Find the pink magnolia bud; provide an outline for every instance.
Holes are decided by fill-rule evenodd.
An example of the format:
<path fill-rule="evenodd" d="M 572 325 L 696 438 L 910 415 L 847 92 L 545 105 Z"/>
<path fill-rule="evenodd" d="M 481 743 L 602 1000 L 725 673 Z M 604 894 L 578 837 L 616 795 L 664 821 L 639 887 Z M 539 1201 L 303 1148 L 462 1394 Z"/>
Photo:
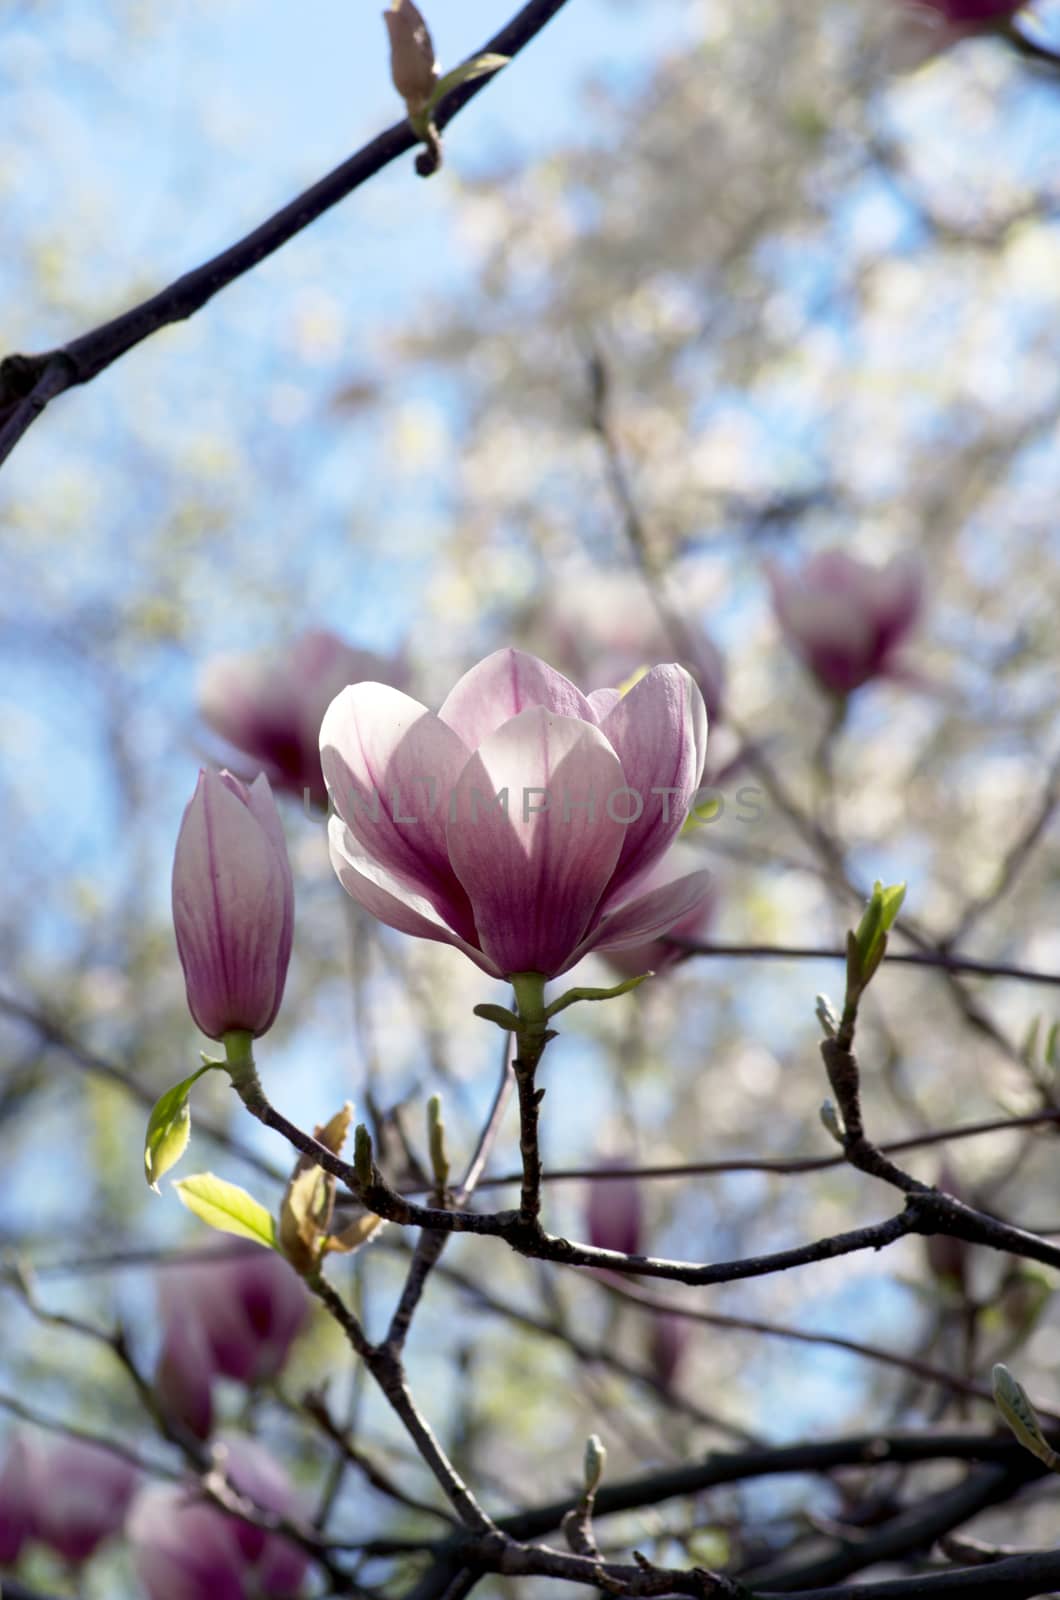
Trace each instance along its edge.
<path fill-rule="evenodd" d="M 775 567 L 769 570 L 774 610 L 788 643 L 826 690 L 838 695 L 848 694 L 875 677 L 897 673 L 896 650 L 915 624 L 921 608 L 922 588 L 919 566 L 909 557 L 898 557 L 880 569 L 839 550 L 830 550 L 813 556 L 799 573 L 788 574 Z"/>
<path fill-rule="evenodd" d="M 657 1312 L 652 1314 L 649 1332 L 649 1357 L 653 1371 L 661 1384 L 668 1390 L 674 1387 L 691 1338 L 692 1325 L 688 1319 L 669 1312 Z"/>
<path fill-rule="evenodd" d="M 185 976 L 189 1009 L 205 1035 L 220 1040 L 227 1031 L 243 1030 L 260 1037 L 273 1023 L 282 997 L 293 938 L 293 883 L 280 819 L 267 781 L 262 774 L 248 788 L 230 774 L 202 771 L 193 797 L 186 810 L 175 849 L 172 886 L 173 915 L 178 949 Z"/>
<path fill-rule="evenodd" d="M 222 739 L 251 759 L 254 766 L 247 779 L 262 769 L 274 790 L 302 796 L 307 790 L 314 804 L 326 805 L 326 791 L 320 766 L 319 737 L 321 721 L 330 701 L 348 684 L 368 679 L 397 683 L 405 681 L 405 665 L 356 648 L 326 629 L 303 632 L 288 647 L 251 653 L 222 655 L 208 662 L 199 679 L 199 703 L 204 719 Z"/>
<path fill-rule="evenodd" d="M 411 0 L 393 0 L 392 6 L 383 13 L 389 36 L 391 73 L 395 87 L 412 113 L 422 110 L 429 100 L 439 76 L 432 40 L 424 19 Z"/>
<path fill-rule="evenodd" d="M 643 1216 L 638 1182 L 631 1177 L 615 1178 L 594 1177 L 589 1184 L 586 1217 L 588 1237 L 593 1246 L 629 1255 L 643 1254 Z M 622 1160 L 600 1164 L 612 1168 L 629 1164 Z"/>
<path fill-rule="evenodd" d="M 70 1565 L 79 1565 L 90 1558 L 104 1541 L 120 1530 L 137 1484 L 136 1470 L 127 1462 L 108 1451 L 75 1438 L 60 1437 L 34 1448 L 30 1478 L 33 1490 L 33 1530 L 35 1537 Z"/>
<path fill-rule="evenodd" d="M 666 942 L 670 937 L 704 940 L 716 911 L 716 895 L 712 892 L 664 932 L 663 936 L 644 943 L 604 953 L 604 960 L 621 977 L 634 977 L 648 972 L 661 973 L 683 958 L 680 946 Z M 641 887 L 644 891 L 659 889 L 701 866 L 702 854 L 689 845 L 678 842 L 656 867 L 647 875 Z"/>
<path fill-rule="evenodd" d="M 322 762 L 336 814 L 330 820 L 332 863 L 347 893 L 382 921 L 406 933 L 455 945 L 491 976 L 564 973 L 591 950 L 642 944 L 691 913 L 708 892 L 709 873 L 698 873 L 643 893 L 641 880 L 673 844 L 701 781 L 706 745 L 706 717 L 701 693 L 679 665 L 655 666 L 624 697 L 609 688 L 588 696 L 536 657 L 507 648 L 488 657 L 460 678 L 436 716 L 413 699 L 376 683 L 353 685 L 332 702 L 321 729 Z"/>
<path fill-rule="evenodd" d="M 227 1244 L 219 1248 L 217 1260 L 193 1261 L 164 1270 L 159 1279 L 159 1304 L 164 1330 L 158 1385 L 165 1404 L 201 1437 L 209 1430 L 209 1382 L 216 1374 L 250 1385 L 275 1377 L 286 1363 L 294 1340 L 306 1324 L 311 1303 L 307 1291 L 292 1267 L 277 1253 L 252 1245 L 233 1248 Z"/>
<path fill-rule="evenodd" d="M 300 1548 L 279 1535 L 269 1534 L 227 1514 L 203 1500 L 194 1486 L 154 1485 L 142 1491 L 133 1504 L 126 1525 L 135 1568 L 150 1600 L 263 1600 L 274 1596 L 289 1600 L 300 1590 L 308 1560 Z M 256 1441 L 241 1437 L 227 1440 L 221 1464 L 234 1488 L 262 1511 L 297 1516 L 300 1507 L 284 1471 Z"/>
<path fill-rule="evenodd" d="M 15 1567 L 24 1543 L 33 1536 L 33 1493 L 31 1483 L 31 1451 L 26 1439 L 20 1433 L 13 1433 L 9 1438 L 6 1452 L 0 1471 L 0 1571 Z"/>

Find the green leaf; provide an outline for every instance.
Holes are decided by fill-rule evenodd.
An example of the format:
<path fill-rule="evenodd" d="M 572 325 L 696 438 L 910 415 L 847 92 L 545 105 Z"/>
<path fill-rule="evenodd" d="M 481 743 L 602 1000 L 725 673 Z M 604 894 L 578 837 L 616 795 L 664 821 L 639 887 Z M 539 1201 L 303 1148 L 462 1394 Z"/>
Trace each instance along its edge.
<path fill-rule="evenodd" d="M 853 939 L 855 954 L 848 943 L 848 999 L 855 997 L 866 987 L 882 960 L 886 950 L 887 936 L 893 926 L 905 896 L 906 884 L 885 886 L 877 880 L 872 894 Z"/>
<path fill-rule="evenodd" d="M 1023 1388 L 1007 1368 L 1001 1363 L 994 1365 L 992 1377 L 994 1399 L 1001 1416 L 1021 1445 L 1053 1471 L 1060 1469 L 1060 1459 L 1044 1438 L 1036 1413 Z"/>
<path fill-rule="evenodd" d="M 430 115 L 445 95 L 465 83 L 494 72 L 508 64 L 509 57 L 494 53 L 484 53 L 467 60 L 442 76 L 435 85 L 425 108 L 426 114 Z"/>
<path fill-rule="evenodd" d="M 485 1020 L 491 1021 L 506 1031 L 518 1031 L 520 1024 L 520 1020 L 512 1011 L 499 1005 L 488 1003 L 482 1003 L 473 1007 L 473 1014 Z"/>
<path fill-rule="evenodd" d="M 570 1006 L 581 1001 L 598 1001 L 618 997 L 630 992 L 655 974 L 648 972 L 629 979 L 610 988 L 578 987 L 569 990 L 546 1007 L 545 1016 L 549 1019 Z"/>
<path fill-rule="evenodd" d="M 188 1097 L 193 1084 L 207 1072 L 222 1064 L 206 1059 L 202 1067 L 169 1089 L 157 1100 L 150 1114 L 145 1137 L 144 1160 L 146 1181 L 155 1192 L 160 1193 L 157 1181 L 179 1161 L 189 1142 L 191 1126 Z"/>
<path fill-rule="evenodd" d="M 266 1208 L 245 1190 L 210 1173 L 204 1173 L 173 1182 L 180 1201 L 193 1213 L 212 1228 L 252 1240 L 268 1248 L 278 1249 L 275 1222 Z"/>

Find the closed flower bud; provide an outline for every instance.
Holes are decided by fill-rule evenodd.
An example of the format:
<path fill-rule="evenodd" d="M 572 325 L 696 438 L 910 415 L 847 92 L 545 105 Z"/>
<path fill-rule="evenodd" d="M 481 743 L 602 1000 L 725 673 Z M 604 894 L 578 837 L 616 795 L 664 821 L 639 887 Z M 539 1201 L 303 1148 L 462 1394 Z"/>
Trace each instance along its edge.
<path fill-rule="evenodd" d="M 120 1530 L 137 1483 L 137 1474 L 130 1464 L 109 1451 L 75 1438 L 60 1437 L 34 1448 L 30 1478 L 33 1489 L 33 1533 L 37 1540 L 50 1548 L 66 1563 L 76 1566 L 89 1559 L 104 1541 Z"/>
<path fill-rule="evenodd" d="M 358 649 L 328 630 L 310 630 L 298 636 L 287 647 L 217 656 L 206 664 L 199 681 L 199 702 L 203 717 L 218 736 L 249 759 L 248 779 L 263 770 L 273 789 L 302 796 L 307 792 L 315 805 L 325 806 L 327 796 L 320 765 L 319 729 L 329 702 L 348 684 L 370 678 L 395 683 L 404 682 L 405 664 Z"/>
<path fill-rule="evenodd" d="M 25 1437 L 19 1433 L 13 1433 L 9 1438 L 6 1451 L 0 1470 L 0 1572 L 14 1567 L 20 1556 L 23 1545 L 33 1534 L 33 1495 L 31 1481 L 31 1449 Z"/>
<path fill-rule="evenodd" d="M 285 1365 L 293 1343 L 307 1321 L 311 1301 L 294 1269 L 277 1253 L 254 1245 L 234 1248 L 228 1244 L 218 1247 L 216 1260 L 197 1260 L 163 1270 L 159 1279 L 159 1305 L 164 1332 L 158 1380 L 166 1397 L 181 1410 L 184 1422 L 204 1437 L 199 1421 L 203 1415 L 202 1387 L 216 1375 L 250 1385 L 275 1377 Z M 201 1377 L 196 1381 L 194 1363 L 198 1358 Z"/>
<path fill-rule="evenodd" d="M 282 997 L 293 937 L 293 884 L 282 828 L 267 780 L 261 774 L 249 788 L 228 773 L 202 772 L 182 823 L 175 851 L 172 887 L 173 913 L 178 950 L 185 975 L 189 1010 L 205 1035 L 218 1040 L 233 1029 L 261 1036 L 273 1023 Z"/>
<path fill-rule="evenodd" d="M 674 1387 L 691 1338 L 691 1324 L 688 1319 L 669 1312 L 657 1312 L 652 1314 L 648 1339 L 649 1357 L 652 1369 L 659 1382 L 669 1391 Z"/>
<path fill-rule="evenodd" d="M 614 1178 L 594 1177 L 589 1184 L 586 1219 L 589 1242 L 595 1247 L 629 1255 L 640 1255 L 643 1249 L 643 1216 L 638 1182 L 631 1177 Z M 627 1165 L 624 1161 L 601 1163 L 610 1168 Z"/>
<path fill-rule="evenodd" d="M 392 7 L 383 13 L 389 36 L 391 73 L 395 87 L 411 113 L 422 111 L 428 103 L 438 78 L 438 72 L 432 40 L 424 19 L 411 0 L 393 0 Z"/>
<path fill-rule="evenodd" d="M 790 574 L 773 567 L 768 572 L 775 614 L 788 643 L 824 689 L 836 695 L 845 696 L 873 678 L 898 673 L 897 650 L 915 624 L 921 607 L 922 590 L 919 566 L 908 557 L 898 557 L 880 569 L 837 549 L 814 555 L 799 573 Z"/>
<path fill-rule="evenodd" d="M 204 1501 L 196 1486 L 154 1485 L 139 1493 L 128 1516 L 127 1532 L 136 1571 L 149 1600 L 268 1600 L 290 1600 L 300 1590 L 308 1561 L 304 1552 L 290 1541 L 247 1524 Z M 234 1489 L 261 1510 L 278 1515 L 296 1515 L 299 1507 L 285 1472 L 256 1441 L 241 1437 L 226 1441 L 220 1462 Z"/>
<path fill-rule="evenodd" d="M 701 693 L 687 672 L 675 664 L 655 666 L 625 696 L 610 688 L 587 696 L 541 660 L 516 650 L 500 650 L 475 666 L 454 686 L 437 716 L 411 698 L 377 683 L 346 688 L 327 711 L 321 731 L 322 764 L 336 811 L 330 822 L 332 865 L 348 894 L 382 921 L 404 932 L 454 945 L 491 976 L 562 974 L 590 951 L 644 944 L 690 914 L 708 894 L 710 874 L 693 872 L 659 889 L 643 890 L 644 875 L 666 854 L 682 827 L 701 780 L 708 732 Z"/>

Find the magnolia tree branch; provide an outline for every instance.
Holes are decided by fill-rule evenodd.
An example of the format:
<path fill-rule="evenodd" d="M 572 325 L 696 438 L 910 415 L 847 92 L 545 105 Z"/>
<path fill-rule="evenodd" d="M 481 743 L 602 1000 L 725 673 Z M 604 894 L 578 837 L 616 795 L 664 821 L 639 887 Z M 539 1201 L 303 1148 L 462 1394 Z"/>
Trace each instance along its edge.
<path fill-rule="evenodd" d="M 0 464 L 4 461 L 49 403 L 66 390 L 89 382 L 132 349 L 163 328 L 192 316 L 227 286 L 246 274 L 372 177 L 420 142 L 407 119 L 393 125 L 235 244 L 138 305 L 60 347 L 30 356 L 12 354 L 0 363 Z M 476 53 L 514 57 L 542 30 L 567 0 L 531 0 Z M 496 76 L 495 72 L 464 83 L 444 97 L 434 114 L 434 126 L 440 131 Z"/>
<path fill-rule="evenodd" d="M 480 1533 L 492 1531 L 494 1525 L 450 1462 L 413 1400 L 400 1359 L 388 1345 L 376 1346 L 369 1341 L 357 1319 L 329 1283 L 319 1276 L 307 1283 L 342 1329 L 352 1349 L 362 1360 L 407 1431 L 464 1525 Z"/>
<path fill-rule="evenodd" d="M 901 965 L 941 970 L 947 972 L 987 978 L 1007 978 L 1026 983 L 1060 987 L 1060 973 L 1046 972 L 1006 963 L 985 961 L 950 954 L 944 949 L 909 952 L 886 952 L 884 965 Z M 846 951 L 826 946 L 794 946 L 759 944 L 729 944 L 697 941 L 680 937 L 669 937 L 665 940 L 689 956 L 749 959 L 785 959 L 846 961 Z"/>
<path fill-rule="evenodd" d="M 408 1226 L 497 1237 L 523 1256 L 574 1266 L 592 1267 L 703 1286 L 757 1277 L 868 1249 L 878 1250 L 910 1234 L 951 1236 L 1060 1268 L 1060 1248 L 1037 1236 L 986 1215 L 893 1169 L 868 1141 L 850 1140 L 846 1158 L 876 1176 L 884 1176 L 907 1194 L 905 1210 L 892 1218 L 789 1249 L 717 1264 L 701 1264 L 620 1253 L 577 1243 L 546 1233 L 536 1221 L 529 1225 L 522 1210 L 490 1213 L 451 1211 L 415 1204 L 390 1187 L 373 1163 L 370 1172 L 360 1172 L 291 1122 L 270 1104 L 255 1074 L 247 1074 L 236 1087 L 245 1106 L 259 1121 L 284 1135 L 296 1150 L 314 1157 L 320 1166 L 344 1183 L 360 1204 L 385 1219 Z"/>
<path fill-rule="evenodd" d="M 845 1154 L 784 1158 L 750 1157 L 716 1161 L 632 1166 L 551 1168 L 542 1172 L 542 1184 L 572 1181 L 608 1181 L 667 1180 L 748 1172 L 758 1172 L 781 1176 L 798 1176 L 836 1168 L 846 1163 Z M 880 1143 L 880 1151 L 893 1154 L 1000 1132 L 1013 1132 L 1060 1124 L 1060 1109 L 1050 1109 L 1017 1117 L 994 1118 L 971 1124 L 959 1125 Z M 521 1181 L 521 1173 L 510 1172 L 484 1178 L 478 1186 L 483 1189 L 513 1185 Z"/>

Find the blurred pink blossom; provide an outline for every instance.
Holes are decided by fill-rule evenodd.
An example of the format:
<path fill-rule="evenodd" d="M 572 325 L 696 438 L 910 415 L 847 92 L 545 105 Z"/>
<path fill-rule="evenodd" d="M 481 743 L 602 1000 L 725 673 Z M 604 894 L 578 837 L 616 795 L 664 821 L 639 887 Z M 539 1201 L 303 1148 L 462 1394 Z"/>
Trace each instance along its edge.
<path fill-rule="evenodd" d="M 873 566 L 841 550 L 828 550 L 811 557 L 799 572 L 788 573 L 775 566 L 768 568 L 774 610 L 786 639 L 823 688 L 836 695 L 846 695 L 873 678 L 898 674 L 897 651 L 918 620 L 922 602 L 922 575 L 917 561 L 900 555 L 882 567 Z"/>
<path fill-rule="evenodd" d="M 15 1567 L 24 1544 L 33 1535 L 33 1493 L 31 1483 L 31 1448 L 23 1434 L 14 1431 L 9 1437 L 6 1451 L 0 1471 L 0 1570 Z"/>
<path fill-rule="evenodd" d="M 645 581 L 632 570 L 578 567 L 558 581 L 529 619 L 530 631 L 540 639 L 545 654 L 571 676 L 600 685 L 619 686 L 650 663 L 674 658 L 688 670 L 700 688 L 711 724 L 721 717 L 725 674 L 723 658 L 710 636 L 692 617 L 681 615 L 676 633 L 667 627 Z"/>
<path fill-rule="evenodd" d="M 110 1451 L 73 1437 L 59 1437 L 34 1444 L 30 1456 L 29 1480 L 32 1496 L 32 1535 L 70 1565 L 79 1565 L 90 1558 L 104 1541 L 120 1530 L 137 1484 L 137 1473 L 132 1465 Z"/>
<path fill-rule="evenodd" d="M 963 26 L 988 27 L 1007 20 L 1024 7 L 1025 0 L 912 0 L 913 4 L 934 13 L 947 24 Z"/>
<path fill-rule="evenodd" d="M 230 774 L 201 771 L 193 798 L 186 809 L 176 845 L 172 878 L 172 904 L 177 946 L 185 976 L 189 1009 L 197 1025 L 207 1036 L 218 1040 L 229 1030 L 245 1030 L 259 1037 L 273 1024 L 282 997 L 293 938 L 293 883 L 282 826 L 267 780 L 260 774 L 248 788 Z"/>
<path fill-rule="evenodd" d="M 1024 0 L 895 0 L 897 27 L 891 43 L 891 64 L 899 72 L 912 70 L 968 37 L 1006 26 L 1023 7 Z"/>
<path fill-rule="evenodd" d="M 641 1255 L 643 1247 L 643 1216 L 638 1182 L 633 1177 L 611 1178 L 595 1177 L 589 1182 L 586 1211 L 586 1224 L 589 1241 L 594 1247 L 631 1255 Z M 605 1162 L 600 1165 L 610 1168 L 628 1165 L 626 1161 L 620 1159 Z"/>
<path fill-rule="evenodd" d="M 314 804 L 326 805 L 326 792 L 320 766 L 319 743 L 320 725 L 329 702 L 348 684 L 370 679 L 400 685 L 406 681 L 406 668 L 398 658 L 384 658 L 354 647 L 328 630 L 312 630 L 299 635 L 285 648 L 219 656 L 206 663 L 199 680 L 199 703 L 204 719 L 219 736 L 254 763 L 248 779 L 262 769 L 274 789 L 302 796 L 308 790 Z"/>
<path fill-rule="evenodd" d="M 372 682 L 347 687 L 329 707 L 321 731 L 323 767 L 336 813 L 330 823 L 332 865 L 349 895 L 380 920 L 406 933 L 455 945 L 492 977 L 534 972 L 550 977 L 566 971 L 590 951 L 643 943 L 690 914 L 708 892 L 709 873 L 697 873 L 643 893 L 643 878 L 673 844 L 699 787 L 705 755 L 706 719 L 701 693 L 679 665 L 656 666 L 622 697 L 612 688 L 587 696 L 538 658 L 506 648 L 481 661 L 458 681 L 437 715 L 396 690 Z"/>
<path fill-rule="evenodd" d="M 281 1536 L 267 1533 L 227 1514 L 200 1498 L 195 1486 L 154 1485 L 141 1491 L 131 1508 L 126 1525 L 134 1566 L 150 1600 L 264 1600 L 270 1596 L 292 1598 L 300 1589 L 308 1563 L 303 1550 Z M 279 1515 L 298 1515 L 299 1506 L 286 1474 L 259 1442 L 240 1436 L 226 1440 L 221 1464 L 232 1486 L 259 1509 Z"/>
<path fill-rule="evenodd" d="M 670 1312 L 654 1312 L 651 1318 L 648 1335 L 648 1349 L 651 1366 L 660 1383 L 669 1390 L 675 1385 L 691 1339 L 692 1325 L 688 1319 Z"/>
<path fill-rule="evenodd" d="M 245 1248 L 226 1244 L 219 1249 L 217 1260 L 197 1260 L 165 1269 L 160 1275 L 158 1292 L 163 1338 L 156 1378 L 156 1389 L 165 1411 L 201 1438 L 209 1434 L 212 1418 L 212 1381 L 216 1375 L 252 1385 L 275 1376 L 284 1366 L 294 1341 L 307 1322 L 311 1300 L 298 1275 L 280 1255 L 252 1244 Z"/>

